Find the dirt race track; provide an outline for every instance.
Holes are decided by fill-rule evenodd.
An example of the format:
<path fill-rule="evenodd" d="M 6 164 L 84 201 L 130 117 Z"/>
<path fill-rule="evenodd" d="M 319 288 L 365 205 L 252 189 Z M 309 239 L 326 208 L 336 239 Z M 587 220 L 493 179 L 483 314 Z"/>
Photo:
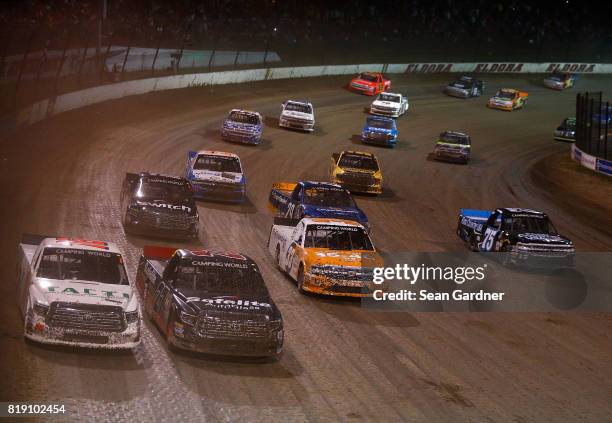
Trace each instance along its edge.
<path fill-rule="evenodd" d="M 302 178 L 326 180 L 331 154 L 346 148 L 376 152 L 383 166 L 386 192 L 380 197 L 357 197 L 372 224 L 374 243 L 383 251 L 445 251 L 465 249 L 455 234 L 459 207 L 488 208 L 516 205 L 548 211 L 560 232 L 573 239 L 579 251 L 612 251 L 612 207 L 591 211 L 563 198 L 581 199 L 572 189 L 577 179 L 592 177 L 579 171 L 564 184 L 534 184 L 534 165 L 549 156 L 569 151 L 569 145 L 552 142 L 552 131 L 565 116 L 573 115 L 576 89 L 558 93 L 541 87 L 538 77 L 489 76 L 484 97 L 465 101 L 441 95 L 441 88 L 450 76 L 408 76 L 393 77 L 394 89 L 407 94 L 411 104 L 408 114 L 399 119 L 400 138 L 395 150 L 361 145 L 358 138 L 371 99 L 344 91 L 345 78 L 312 79 L 190 89 L 129 98 L 61 115 L 7 137 L 0 145 L 1 209 L 0 306 L 1 400 L 64 400 L 83 419 L 146 421 L 358 421 L 593 421 L 612 421 L 612 315 L 608 313 L 472 313 L 375 313 L 362 309 L 359 303 L 299 295 L 295 285 L 278 271 L 265 249 L 272 218 L 266 206 L 271 183 Z M 200 202 L 201 240 L 204 246 L 238 250 L 251 256 L 259 265 L 285 320 L 285 353 L 277 363 L 230 360 L 169 352 L 160 333 L 146 320 L 142 346 L 130 353 L 100 353 L 25 344 L 15 296 L 15 255 L 22 232 L 76 236 L 114 241 L 125 251 L 132 276 L 144 244 L 173 245 L 181 244 L 124 236 L 118 209 L 120 185 L 126 171 L 148 171 L 182 175 L 188 150 L 208 148 L 239 153 L 247 175 L 248 202 L 241 206 Z M 220 121 L 233 106 L 258 110 L 265 118 L 264 144 L 254 147 L 225 143 L 219 137 Z M 473 159 L 467 167 L 428 160 L 437 134 L 446 129 L 467 131 L 473 138 Z M 308 98 L 315 106 L 317 129 L 311 135 L 276 128 L 281 102 L 288 98 Z M 527 109 L 510 113 L 486 109 L 486 98 L 501 85 L 524 89 L 531 93 Z M 580 79 L 577 90 L 612 92 L 612 79 L 592 76 Z M 609 191 L 610 180 L 595 176 L 595 182 L 609 187 L 600 192 L 593 183 L 593 196 Z"/>

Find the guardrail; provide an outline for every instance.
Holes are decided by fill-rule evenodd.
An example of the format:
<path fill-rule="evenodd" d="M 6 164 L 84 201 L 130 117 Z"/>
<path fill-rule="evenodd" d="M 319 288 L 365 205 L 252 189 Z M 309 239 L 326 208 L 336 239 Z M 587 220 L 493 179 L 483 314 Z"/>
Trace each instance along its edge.
<path fill-rule="evenodd" d="M 355 74 L 366 71 L 378 71 L 392 74 L 413 73 L 449 73 L 453 72 L 474 73 L 542 73 L 557 70 L 593 74 L 605 74 L 612 73 L 612 64 L 580 63 L 420 63 L 398 64 L 365 64 L 267 68 L 178 75 L 127 81 L 113 84 L 108 84 L 60 95 L 40 101 L 19 110 L 13 120 L 13 126 L 29 125 L 60 113 L 102 102 L 129 96 L 167 90 L 202 86 L 243 83 L 267 80 Z"/>

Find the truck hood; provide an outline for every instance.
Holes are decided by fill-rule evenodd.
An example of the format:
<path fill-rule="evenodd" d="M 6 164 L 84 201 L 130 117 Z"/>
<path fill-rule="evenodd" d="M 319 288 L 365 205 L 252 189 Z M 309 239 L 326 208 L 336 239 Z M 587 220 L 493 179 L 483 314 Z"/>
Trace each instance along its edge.
<path fill-rule="evenodd" d="M 515 234 L 516 242 L 528 244 L 537 244 L 558 245 L 572 245 L 572 243 L 569 239 L 557 234 L 526 233 Z"/>
<path fill-rule="evenodd" d="M 399 109 L 401 104 L 396 102 L 384 101 L 377 100 L 372 103 L 373 106 L 389 107 L 387 108 Z"/>
<path fill-rule="evenodd" d="M 383 261 L 378 253 L 374 251 L 363 251 L 357 250 L 351 251 L 335 250 L 315 248 L 307 248 L 305 251 L 305 261 L 308 266 L 317 265 L 328 265 L 348 267 L 373 267 L 382 266 Z"/>
<path fill-rule="evenodd" d="M 107 284 L 88 281 L 70 280 L 59 280 L 43 278 L 36 278 L 35 285 L 48 304 L 55 301 L 60 301 L 84 304 L 108 305 L 121 306 L 124 311 L 133 295 L 133 288 L 129 285 L 123 285 Z"/>
<path fill-rule="evenodd" d="M 358 168 L 348 167 L 338 166 L 344 171 L 352 172 L 356 173 L 360 173 L 368 175 L 373 175 L 377 173 L 376 171 L 372 170 Z"/>
<path fill-rule="evenodd" d="M 375 127 L 365 125 L 364 130 L 366 132 L 380 133 L 387 134 L 391 134 L 393 133 L 393 129 L 390 129 Z"/>
<path fill-rule="evenodd" d="M 224 128 L 235 129 L 239 129 L 239 130 L 248 132 L 255 133 L 259 132 L 261 128 L 260 125 L 256 124 L 250 124 L 237 122 L 230 120 L 225 120 L 223 124 Z"/>
<path fill-rule="evenodd" d="M 436 144 L 436 147 L 441 148 L 447 150 L 454 150 L 461 151 L 470 150 L 471 146 L 467 145 L 451 143 L 442 141 L 438 141 Z"/>
<path fill-rule="evenodd" d="M 313 120 L 313 115 L 307 113 L 295 111 L 283 111 L 281 115 L 281 117 L 286 118 L 291 118 L 303 120 Z"/>
<path fill-rule="evenodd" d="M 192 170 L 193 177 L 197 180 L 213 182 L 232 183 L 240 183 L 242 179 L 243 173 L 227 172 L 222 172 L 206 170 Z"/>

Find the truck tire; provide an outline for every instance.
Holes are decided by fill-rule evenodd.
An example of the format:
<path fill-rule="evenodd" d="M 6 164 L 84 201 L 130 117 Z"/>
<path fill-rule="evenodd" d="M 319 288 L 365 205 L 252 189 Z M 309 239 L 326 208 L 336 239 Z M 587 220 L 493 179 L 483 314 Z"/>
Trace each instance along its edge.
<path fill-rule="evenodd" d="M 168 318 L 168 320 L 166 330 L 166 338 L 168 349 L 168 350 L 172 352 L 176 352 L 178 349 L 170 340 L 170 336 L 174 328 L 174 324 L 175 318 L 174 312 L 171 312 Z"/>
<path fill-rule="evenodd" d="M 304 269 L 302 264 L 300 264 L 297 277 L 297 286 L 300 293 L 305 294 L 306 294 L 306 292 L 303 287 L 304 279 Z"/>

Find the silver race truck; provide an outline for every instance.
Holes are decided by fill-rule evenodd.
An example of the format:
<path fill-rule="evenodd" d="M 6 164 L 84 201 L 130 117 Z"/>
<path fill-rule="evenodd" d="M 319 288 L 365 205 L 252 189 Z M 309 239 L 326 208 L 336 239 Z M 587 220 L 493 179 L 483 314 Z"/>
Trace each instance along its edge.
<path fill-rule="evenodd" d="M 370 113 L 374 115 L 388 116 L 397 118 L 404 114 L 408 110 L 409 106 L 408 100 L 403 94 L 385 92 L 379 94 L 377 98 L 371 103 L 370 109 Z"/>
<path fill-rule="evenodd" d="M 313 107 L 311 103 L 303 101 L 287 100 L 282 105 L 282 109 L 279 121 L 279 126 L 292 129 L 296 129 L 310 132 L 314 131 L 315 120 Z"/>

